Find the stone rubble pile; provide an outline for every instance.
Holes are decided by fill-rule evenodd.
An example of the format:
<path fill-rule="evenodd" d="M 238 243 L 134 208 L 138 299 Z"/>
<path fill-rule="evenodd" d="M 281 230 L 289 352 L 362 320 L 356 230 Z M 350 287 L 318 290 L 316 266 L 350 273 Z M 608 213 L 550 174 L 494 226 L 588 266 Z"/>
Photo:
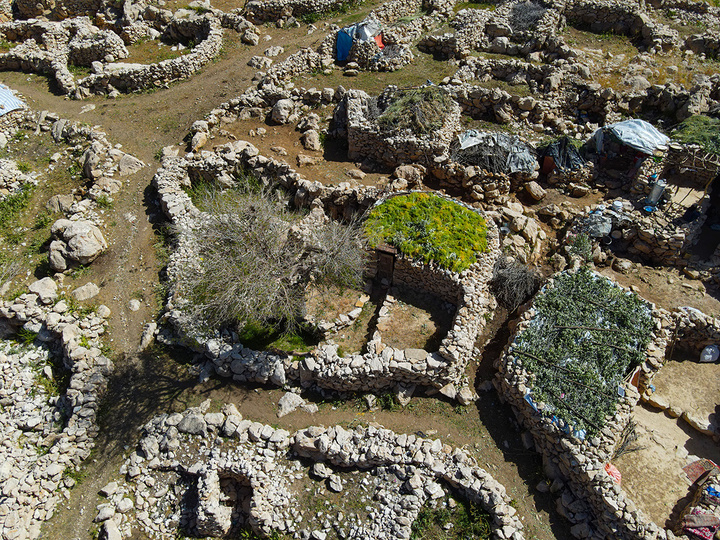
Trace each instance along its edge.
<path fill-rule="evenodd" d="M 59 298 L 57 284 L 49 277 L 29 285 L 32 292 L 23 294 L 14 300 L 0 302 L 0 319 L 4 335 L 15 333 L 20 329 L 37 334 L 35 345 L 12 345 L 7 340 L 2 343 L 0 400 L 5 410 L 0 427 L 4 440 L 0 470 L 0 535 L 11 540 L 39 538 L 41 523 L 51 518 L 58 503 L 70 496 L 68 491 L 75 483 L 67 473 L 78 466 L 90 455 L 98 429 L 96 420 L 100 397 L 106 386 L 107 378 L 113 367 L 112 363 L 100 350 L 99 338 L 105 331 L 110 310 L 102 305 L 88 316 L 79 316 L 69 311 L 67 302 Z M 59 395 L 47 393 L 64 379 L 63 372 L 68 373 L 68 388 L 58 387 Z"/>
<path fill-rule="evenodd" d="M 300 539 L 325 538 L 329 533 L 344 538 L 410 538 L 411 526 L 423 506 L 452 493 L 480 505 L 492 518 L 493 538 L 521 540 L 523 527 L 503 486 L 496 481 L 465 452 L 432 440 L 371 426 L 346 430 L 341 427 L 309 427 L 294 434 L 243 418 L 233 405 L 224 405 L 222 412 L 209 413 L 209 401 L 181 413 L 163 414 L 146 423 L 137 449 L 129 456 L 120 471 L 127 480 L 111 482 L 100 491 L 108 500 L 99 505 L 96 520 L 105 532 L 114 531 L 126 538 L 137 526 L 149 535 L 166 537 L 179 532 L 200 536 L 221 537 L 248 528 L 266 536 L 275 531 Z M 357 488 L 358 496 L 367 498 L 365 511 L 355 513 L 341 506 L 336 512 L 301 512 L 299 501 L 324 495 L 323 482 L 331 493 Z M 318 482 L 313 490 L 306 487 L 308 474 Z M 197 499 L 187 498 L 187 493 L 196 490 Z M 352 476 L 365 472 L 360 483 Z"/>
<path fill-rule="evenodd" d="M 30 174 L 26 174 L 19 170 L 18 165 L 14 160 L 4 158 L 0 160 L 0 201 L 9 196 L 19 192 L 27 185 L 38 185 L 38 179 L 36 175 Z"/>

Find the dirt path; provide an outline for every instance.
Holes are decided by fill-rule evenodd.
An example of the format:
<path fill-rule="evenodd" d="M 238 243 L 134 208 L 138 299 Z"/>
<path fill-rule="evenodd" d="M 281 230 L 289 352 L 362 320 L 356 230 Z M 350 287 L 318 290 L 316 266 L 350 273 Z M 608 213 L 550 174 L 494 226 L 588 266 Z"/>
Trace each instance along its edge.
<path fill-rule="evenodd" d="M 21 93 L 31 109 L 55 111 L 63 117 L 96 126 L 107 134 L 110 141 L 144 161 L 149 166 L 129 179 L 114 199 L 113 207 L 106 212 L 110 250 L 94 263 L 85 277 L 74 286 L 91 280 L 101 286 L 101 293 L 95 300 L 108 306 L 112 312 L 109 335 L 116 371 L 110 382 L 111 391 L 100 423 L 101 431 L 95 451 L 84 467 L 85 480 L 72 490 L 70 500 L 58 506 L 55 517 L 44 526 L 43 538 L 85 539 L 90 537 L 98 499 L 97 492 L 119 468 L 124 450 L 133 447 L 137 439 L 137 428 L 154 415 L 166 410 L 165 392 L 177 393 L 195 384 L 196 378 L 182 375 L 176 364 L 169 368 L 163 383 L 135 353 L 144 325 L 154 319 L 159 307 L 155 294 L 160 268 L 154 247 L 159 239 L 155 231 L 162 224 L 163 218 L 152 193 L 150 182 L 157 168 L 156 153 L 166 145 L 180 144 L 194 121 L 202 118 L 217 105 L 241 93 L 250 85 L 254 70 L 246 65 L 248 57 L 261 53 L 269 45 L 282 44 L 292 52 L 298 45 L 315 38 L 305 37 L 305 31 L 263 30 L 263 34 L 271 33 L 273 39 L 252 47 L 236 44 L 236 35 L 226 46 L 223 56 L 190 79 L 151 93 L 127 95 L 114 100 L 95 97 L 80 102 L 54 95 L 48 91 L 48 80 L 37 75 L 8 72 L 0 73 L 0 81 Z M 141 300 L 141 309 L 135 313 L 128 309 L 128 302 L 134 298 Z M 96 108 L 83 114 L 80 109 L 90 104 Z M 117 418 L 123 418 L 121 428 L 117 428 Z"/>

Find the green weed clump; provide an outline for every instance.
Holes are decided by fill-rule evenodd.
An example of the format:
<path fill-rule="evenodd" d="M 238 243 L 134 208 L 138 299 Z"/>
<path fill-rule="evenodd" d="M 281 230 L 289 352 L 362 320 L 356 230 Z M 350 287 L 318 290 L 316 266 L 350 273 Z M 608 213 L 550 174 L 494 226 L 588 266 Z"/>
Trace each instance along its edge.
<path fill-rule="evenodd" d="M 489 514 L 478 505 L 461 499 L 457 501 L 457 505 L 453 510 L 443 506 L 435 509 L 425 507 L 421 509 L 411 527 L 411 540 L 464 540 L 469 539 L 486 540 L 491 537 L 491 529 L 490 524 L 492 520 Z M 454 525 L 447 530 L 444 526 L 449 523 Z"/>
<path fill-rule="evenodd" d="M 676 130 L 672 132 L 672 137 L 680 142 L 687 144 L 696 144 L 701 146 L 706 152 L 718 155 L 720 155 L 720 119 L 710 117 L 702 115 L 695 115 L 682 122 Z"/>
<path fill-rule="evenodd" d="M 487 251 L 487 224 L 482 216 L 456 203 L 434 195 L 423 193 L 412 193 L 407 195 L 391 198 L 374 208 L 369 214 L 365 223 L 365 230 L 370 246 L 375 247 L 384 242 L 395 246 L 406 256 L 420 259 L 426 263 L 433 261 L 442 267 L 458 272 L 463 271 L 476 262 L 477 254 Z"/>
<path fill-rule="evenodd" d="M 626 376 L 643 361 L 653 327 L 653 321 L 650 306 L 636 294 L 627 292 L 610 281 L 584 268 L 575 273 L 560 274 L 548 289 L 536 299 L 534 306 L 537 313 L 530 326 L 517 337 L 513 353 L 532 376 L 532 397 L 544 415 L 561 419 L 575 430 L 584 430 L 591 435 L 602 429 L 607 417 L 614 414 L 621 387 Z"/>
<path fill-rule="evenodd" d="M 378 118 L 378 123 L 383 129 L 392 130 L 400 130 L 411 129 L 415 134 L 422 135 L 427 134 L 441 128 L 448 110 L 452 107 L 453 101 L 447 92 L 436 86 L 426 86 L 418 88 L 400 91 L 398 96 L 385 110 Z"/>
<path fill-rule="evenodd" d="M 17 192 L 8 196 L 0 202 L 0 228 L 5 229 L 17 218 L 21 211 L 27 207 L 31 198 L 34 186 L 26 184 Z"/>

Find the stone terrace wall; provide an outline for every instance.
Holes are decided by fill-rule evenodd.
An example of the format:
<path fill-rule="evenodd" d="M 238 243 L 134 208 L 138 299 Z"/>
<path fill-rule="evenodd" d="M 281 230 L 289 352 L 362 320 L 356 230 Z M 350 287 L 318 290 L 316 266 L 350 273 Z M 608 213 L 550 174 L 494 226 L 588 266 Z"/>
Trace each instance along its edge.
<path fill-rule="evenodd" d="M 322 14 L 333 10 L 346 3 L 344 0 L 272 0 L 268 1 L 252 0 L 245 4 L 245 14 L 248 19 L 256 24 L 261 24 L 267 21 L 276 21 L 284 18 L 293 17 L 297 18 L 307 14 Z"/>
<path fill-rule="evenodd" d="M 513 354 L 515 339 L 531 322 L 535 314 L 532 307 L 521 315 L 512 339 L 497 363 L 498 373 L 495 383 L 501 398 L 509 403 L 522 426 L 531 433 L 536 450 L 543 456 L 546 474 L 562 483 L 563 491 L 557 505 L 563 515 L 574 524 L 572 534 L 579 538 L 618 540 L 663 540 L 676 538 L 671 531 L 663 529 L 647 518 L 643 514 L 604 470 L 604 465 L 610 460 L 621 433 L 640 397 L 640 393 L 629 383 L 624 384 L 625 397 L 621 398 L 614 415 L 597 435 L 581 441 L 566 434 L 546 418 L 540 416 L 525 399 L 525 393 L 532 376 L 522 368 L 521 358 Z M 641 366 L 639 390 L 644 392 L 663 363 L 667 344 L 675 323 L 668 313 L 653 308 L 656 326 L 645 362 Z"/>
<path fill-rule="evenodd" d="M 442 128 L 424 136 L 417 136 L 411 133 L 397 131 L 389 133 L 380 130 L 376 120 L 369 114 L 369 102 L 372 98 L 362 91 L 350 90 L 346 95 L 342 104 L 337 107 L 335 116 L 336 122 L 344 126 L 348 141 L 348 158 L 353 159 L 369 158 L 392 167 L 402 164 L 411 163 L 431 164 L 436 156 L 445 154 L 455 133 L 460 132 L 460 109 L 456 104 L 448 111 Z"/>
<path fill-rule="evenodd" d="M 0 500 L 3 510 L 0 516 L 0 534 L 5 538 L 39 538 L 41 522 L 51 518 L 55 508 L 74 481 L 64 477 L 65 469 L 77 467 L 90 455 L 98 431 L 97 414 L 100 398 L 105 389 L 108 375 L 113 367 L 112 362 L 100 352 L 98 338 L 104 331 L 110 310 L 101 305 L 96 312 L 86 317 L 80 317 L 70 313 L 65 301 L 58 301 L 57 286 L 50 277 L 30 285 L 31 293 L 22 294 L 15 300 L 0 302 L 0 320 L 7 330 L 8 326 L 16 330 L 21 328 L 38 333 L 38 340 L 50 344 L 56 344 L 61 348 L 64 366 L 70 373 L 69 388 L 58 399 L 56 408 L 67 412 L 68 416 L 64 426 L 45 454 L 25 457 L 16 453 L 4 457 L 3 490 Z M 13 399 L 8 387 L 2 390 L 3 397 Z M 41 418 L 41 426 L 50 421 Z M 80 345 L 86 340 L 90 346 Z"/>
<path fill-rule="evenodd" d="M 100 12 L 106 4 L 105 0 L 64 0 L 60 1 L 54 0 L 15 0 L 15 5 L 21 17 L 26 19 L 43 16 L 53 19 L 59 20 L 80 15 L 94 15 Z"/>
<path fill-rule="evenodd" d="M 689 307 L 683 307 L 674 313 L 677 323 L 677 334 L 676 349 L 688 350 L 693 354 L 699 355 L 704 348 L 709 345 L 720 345 L 720 319 L 707 315 L 696 309 Z"/>
<path fill-rule="evenodd" d="M 575 0 L 568 4 L 563 13 L 572 25 L 589 28 L 592 32 L 599 33 L 609 32 L 626 35 L 632 38 L 640 37 L 648 48 L 655 47 L 661 50 L 668 50 L 679 46 L 680 41 L 678 32 L 662 25 L 655 23 L 645 11 L 640 3 L 621 2 L 616 0 L 594 0 L 590 2 Z"/>

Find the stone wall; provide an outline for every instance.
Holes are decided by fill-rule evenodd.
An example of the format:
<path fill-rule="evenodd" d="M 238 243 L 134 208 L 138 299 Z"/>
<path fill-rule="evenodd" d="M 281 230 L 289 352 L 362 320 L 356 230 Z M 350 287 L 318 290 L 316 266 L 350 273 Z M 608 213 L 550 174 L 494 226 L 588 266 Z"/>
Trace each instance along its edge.
<path fill-rule="evenodd" d="M 671 531 L 663 529 L 644 516 L 621 489 L 604 470 L 604 465 L 610 460 L 641 393 L 647 389 L 654 375 L 663 363 L 667 344 L 675 323 L 668 313 L 652 308 L 656 324 L 645 361 L 640 367 L 639 390 L 627 382 L 624 386 L 625 396 L 619 401 L 615 414 L 595 436 L 580 440 L 565 433 L 548 418 L 542 417 L 525 399 L 526 390 L 531 383 L 531 375 L 522 366 L 521 357 L 513 354 L 516 337 L 531 323 L 535 313 L 532 306 L 521 315 L 509 344 L 497 363 L 498 373 L 495 383 L 501 398 L 509 403 L 522 427 L 530 432 L 536 451 L 542 454 L 546 473 L 563 487 L 559 492 L 558 508 L 567 519 L 575 524 L 570 531 L 578 538 L 617 540 L 663 540 L 676 538 Z"/>
<path fill-rule="evenodd" d="M 679 35 L 677 31 L 653 21 L 648 14 L 644 11 L 642 2 L 622 2 L 615 0 L 594 0 L 589 2 L 583 1 L 575 1 L 568 3 L 563 13 L 573 26 L 584 27 L 595 33 L 611 32 L 617 34 L 626 35 L 632 38 L 641 38 L 646 47 L 662 51 L 678 47 L 680 43 Z"/>
<path fill-rule="evenodd" d="M 148 88 L 165 87 L 172 82 L 190 77 L 219 54 L 222 46 L 222 26 L 242 33 L 242 42 L 257 43 L 259 37 L 254 26 L 236 12 L 225 13 L 216 9 L 201 15 L 187 10 L 179 10 L 176 14 L 153 6 L 145 6 L 113 25 L 106 22 L 106 28 L 102 30 L 92 24 L 86 16 L 55 22 L 34 20 L 0 23 L 0 33 L 9 41 L 18 44 L 5 53 L 0 54 L 0 70 L 18 70 L 42 73 L 54 79 L 59 90 L 76 98 L 83 98 L 93 94 L 117 96 L 118 91 L 132 92 Z M 153 64 L 127 64 L 115 61 L 129 56 L 123 40 L 132 43 L 141 38 L 157 39 L 161 37 L 169 42 L 198 43 L 188 54 Z M 68 68 L 69 64 L 92 67 L 93 73 L 77 82 Z"/>
<path fill-rule="evenodd" d="M 304 15 L 313 14 L 323 14 L 334 10 L 344 4 L 343 0 L 272 0 L 268 1 L 252 0 L 245 4 L 245 14 L 248 19 L 256 24 L 261 24 L 268 21 L 276 21 L 290 17 L 299 18 Z"/>
<path fill-rule="evenodd" d="M 184 29 L 183 33 L 192 32 L 199 43 L 189 53 L 178 58 L 171 59 L 148 65 L 128 64 L 105 64 L 100 71 L 83 79 L 78 82 L 78 97 L 84 97 L 91 94 L 110 93 L 114 90 L 129 92 L 155 87 L 165 87 L 172 82 L 188 78 L 207 64 L 218 55 L 222 47 L 222 27 L 218 18 L 207 16 L 176 20 L 174 24 Z"/>
<path fill-rule="evenodd" d="M 334 115 L 336 126 L 341 126 L 341 130 L 348 140 L 348 158 L 353 159 L 363 159 L 368 158 L 391 167 L 409 163 L 419 163 L 427 166 L 431 164 L 436 156 L 446 154 L 454 134 L 460 131 L 460 108 L 454 104 L 452 109 L 448 111 L 441 128 L 427 135 L 419 136 L 407 132 L 381 130 L 372 111 L 374 100 L 363 91 L 351 90 L 345 96 L 342 103 L 337 107 Z M 397 88 L 390 87 L 376 99 L 390 101 Z"/>
<path fill-rule="evenodd" d="M 66 497 L 74 482 L 65 472 L 79 466 L 90 454 L 98 431 L 97 416 L 100 398 L 106 386 L 107 378 L 113 367 L 112 362 L 101 353 L 99 337 L 104 333 L 110 311 L 104 305 L 88 316 L 80 316 L 70 311 L 67 302 L 59 298 L 57 284 L 49 277 L 30 285 L 30 291 L 13 300 L 0 302 L 0 323 L 5 334 L 22 329 L 38 334 L 36 342 L 59 348 L 64 367 L 70 374 L 69 386 L 63 395 L 52 397 L 39 390 L 35 398 L 32 389 L 28 396 L 23 396 L 21 380 L 22 372 L 14 373 L 6 356 L 3 362 L 5 367 L 2 394 L 4 410 L 11 410 L 3 427 L 5 443 L 2 450 L 3 511 L 0 517 L 0 535 L 9 538 L 39 538 L 41 523 L 51 518 L 57 505 Z M 64 416 L 67 418 L 56 431 L 43 438 L 44 430 Z M 40 451 L 16 442 L 19 435 L 37 442 Z M 58 381 L 62 375 L 52 368 L 48 379 Z M 34 413 L 44 414 L 48 410 L 51 418 L 33 417 Z M 48 404 L 40 410 L 39 402 Z"/>
<path fill-rule="evenodd" d="M 108 484 L 102 491 L 108 501 L 99 505 L 97 518 L 106 533 L 108 529 L 124 536 L 137 526 L 151 536 L 169 536 L 179 529 L 188 534 L 217 537 L 226 535 L 242 522 L 261 535 L 270 535 L 275 531 L 301 538 L 322 538 L 329 534 L 384 539 L 410 538 L 412 525 L 422 507 L 451 492 L 481 506 L 490 515 L 493 538 L 501 540 L 523 540 L 523 527 L 504 488 L 467 453 L 436 440 L 395 433 L 380 426 L 357 427 L 349 431 L 339 426 L 325 427 L 312 426 L 293 433 L 246 419 L 230 404 L 217 413 L 208 413 L 209 401 L 180 413 L 159 415 L 146 424 L 138 446 L 120 470 L 128 479 Z M 332 492 L 344 494 L 349 471 L 363 476 L 378 500 L 366 502 L 379 510 L 357 518 L 347 511 L 345 518 L 329 510 L 321 517 L 300 512 L 300 502 L 305 499 L 304 487 L 327 484 Z M 169 507 L 176 508 L 185 493 L 196 490 L 199 494 L 198 501 L 183 514 L 158 511 L 147 495 L 152 485 Z M 232 480 L 247 502 L 244 506 L 237 504 L 239 498 L 228 500 Z M 176 489 L 162 490 L 180 476 L 186 480 L 176 481 Z M 353 495 L 357 498 L 370 497 L 362 490 Z M 197 449 L 206 444 L 212 451 Z"/>

